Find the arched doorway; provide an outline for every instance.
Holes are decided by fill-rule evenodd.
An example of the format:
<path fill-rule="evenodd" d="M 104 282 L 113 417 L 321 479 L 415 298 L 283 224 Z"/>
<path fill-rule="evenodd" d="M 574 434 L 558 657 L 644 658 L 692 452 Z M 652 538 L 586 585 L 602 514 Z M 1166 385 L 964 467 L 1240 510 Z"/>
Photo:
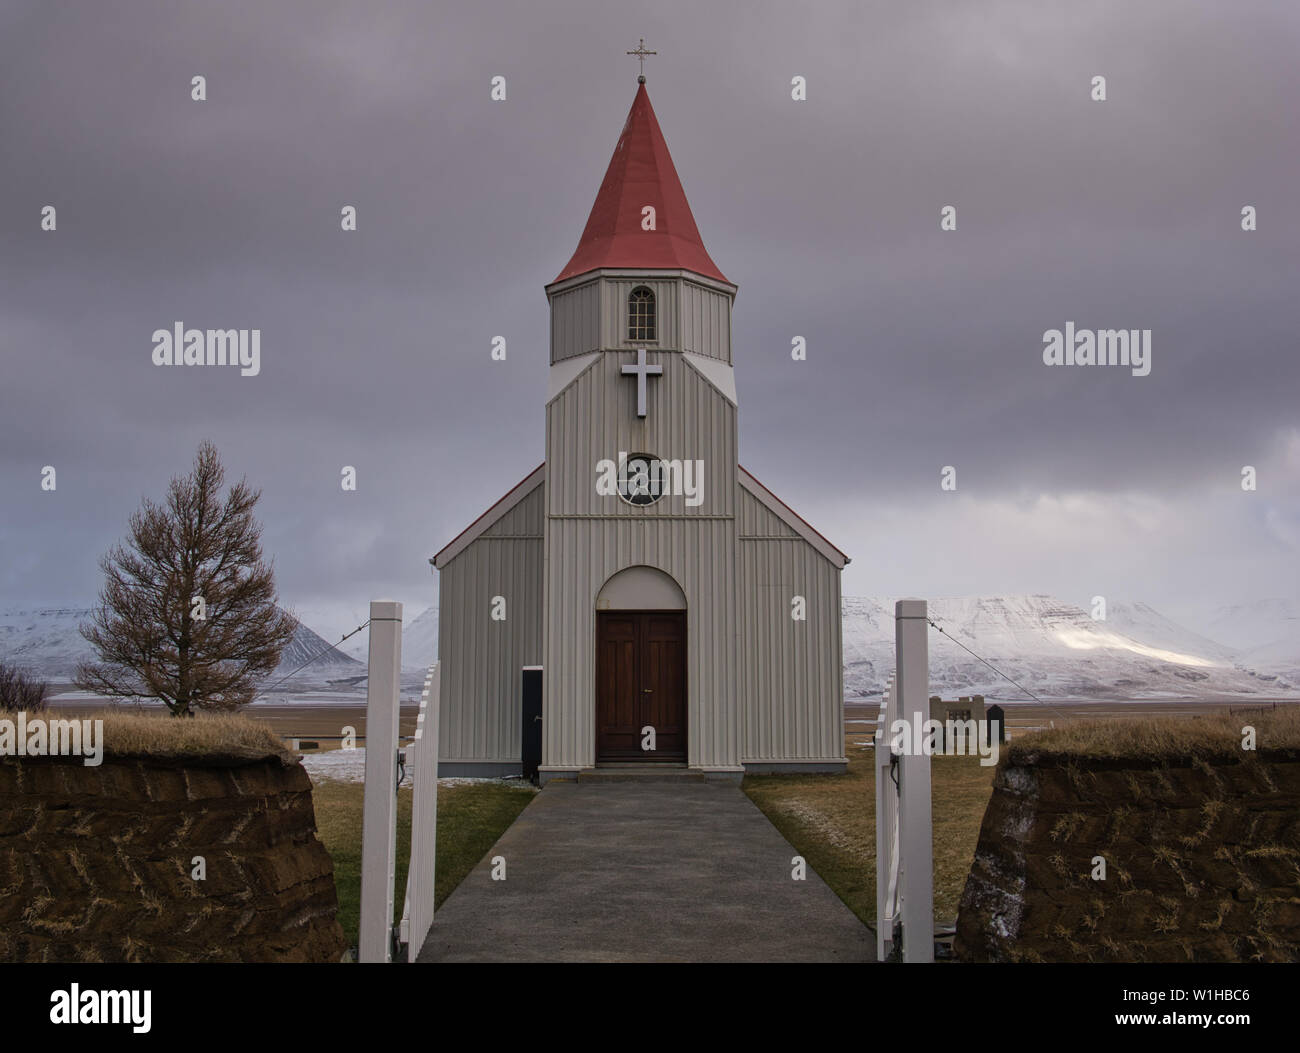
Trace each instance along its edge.
<path fill-rule="evenodd" d="M 596 600 L 596 763 L 685 763 L 687 754 L 686 599 L 678 583 L 663 571 L 647 566 L 633 566 L 616 573 L 604 584 Z"/>

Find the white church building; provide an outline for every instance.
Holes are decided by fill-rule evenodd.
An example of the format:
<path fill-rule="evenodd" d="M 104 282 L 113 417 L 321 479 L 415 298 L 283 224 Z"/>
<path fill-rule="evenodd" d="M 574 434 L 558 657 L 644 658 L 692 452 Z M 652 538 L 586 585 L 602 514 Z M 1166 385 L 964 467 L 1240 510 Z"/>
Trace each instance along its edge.
<path fill-rule="evenodd" d="M 736 291 L 705 250 L 642 79 L 575 253 L 546 290 L 551 312 L 549 389 L 545 401 L 545 460 L 431 559 L 438 573 L 441 680 L 440 774 L 497 775 L 520 773 L 524 748 L 523 669 L 542 668 L 540 779 L 571 778 L 595 767 L 656 764 L 695 770 L 715 778 L 739 779 L 745 772 L 833 772 L 845 770 L 840 577 L 848 558 L 737 462 L 738 408 L 730 328 Z"/>

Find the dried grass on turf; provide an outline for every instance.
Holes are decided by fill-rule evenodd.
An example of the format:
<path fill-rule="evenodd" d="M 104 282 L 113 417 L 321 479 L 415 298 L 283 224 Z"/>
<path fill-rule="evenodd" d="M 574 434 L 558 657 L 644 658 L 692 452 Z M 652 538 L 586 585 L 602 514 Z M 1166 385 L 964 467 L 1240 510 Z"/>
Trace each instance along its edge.
<path fill-rule="evenodd" d="M 103 720 L 105 756 L 192 759 L 207 755 L 245 757 L 272 756 L 293 764 L 297 757 L 284 748 L 281 738 L 267 725 L 244 715 L 225 713 L 201 714 L 192 718 L 179 718 L 163 715 L 104 710 L 66 719 Z M 48 721 L 64 719 L 47 710 L 43 718 Z"/>
<path fill-rule="evenodd" d="M 1060 758 L 1172 763 L 1180 759 L 1238 762 L 1244 759 L 1242 746 L 1243 728 L 1248 725 L 1257 729 L 1257 754 L 1300 751 L 1300 705 L 1276 709 L 1234 713 L 1219 712 L 1189 717 L 1118 718 L 1070 721 L 1061 726 L 1020 735 L 1004 751 L 1010 763 L 1040 762 Z"/>

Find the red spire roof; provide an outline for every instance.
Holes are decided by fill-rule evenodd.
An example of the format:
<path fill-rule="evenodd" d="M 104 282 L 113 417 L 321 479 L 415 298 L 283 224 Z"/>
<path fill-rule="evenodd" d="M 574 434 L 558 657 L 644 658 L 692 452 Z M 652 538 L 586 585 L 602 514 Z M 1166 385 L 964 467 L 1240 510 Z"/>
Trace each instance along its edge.
<path fill-rule="evenodd" d="M 644 84 L 641 82 L 575 253 L 554 281 L 560 281 L 599 268 L 683 269 L 726 282 L 704 247 Z M 655 231 L 642 230 L 642 208 L 648 204 L 655 208 Z"/>

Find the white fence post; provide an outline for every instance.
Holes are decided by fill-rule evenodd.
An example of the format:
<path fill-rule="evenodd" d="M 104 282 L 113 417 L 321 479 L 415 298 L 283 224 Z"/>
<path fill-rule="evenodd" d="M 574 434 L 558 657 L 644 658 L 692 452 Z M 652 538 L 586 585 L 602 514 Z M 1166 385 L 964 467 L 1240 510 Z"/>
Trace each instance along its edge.
<path fill-rule="evenodd" d="M 360 962 L 390 962 L 392 953 L 396 848 L 396 787 L 401 651 L 402 603 L 372 600 L 370 607 L 365 774 L 363 817 L 359 957 Z"/>
<path fill-rule="evenodd" d="M 408 752 L 408 761 L 413 769 L 413 791 L 411 848 L 407 879 L 406 901 L 401 926 L 401 940 L 407 944 L 407 962 L 416 961 L 433 922 L 436 879 L 436 846 L 440 663 L 435 662 L 427 675 L 414 740 Z"/>
<path fill-rule="evenodd" d="M 911 748 L 899 760 L 899 877 L 904 962 L 930 962 L 934 960 L 933 932 L 933 860 L 931 798 L 931 766 L 929 753 L 924 747 L 929 710 L 927 602 L 919 599 L 904 599 L 896 602 L 896 662 L 899 717 L 911 726 Z"/>
<path fill-rule="evenodd" d="M 888 959 L 894 945 L 894 925 L 897 913 L 898 797 L 892 774 L 891 728 L 897 715 L 896 679 L 892 674 L 881 700 L 874 746 L 876 789 L 876 876 L 877 898 L 877 961 L 883 962 Z"/>

